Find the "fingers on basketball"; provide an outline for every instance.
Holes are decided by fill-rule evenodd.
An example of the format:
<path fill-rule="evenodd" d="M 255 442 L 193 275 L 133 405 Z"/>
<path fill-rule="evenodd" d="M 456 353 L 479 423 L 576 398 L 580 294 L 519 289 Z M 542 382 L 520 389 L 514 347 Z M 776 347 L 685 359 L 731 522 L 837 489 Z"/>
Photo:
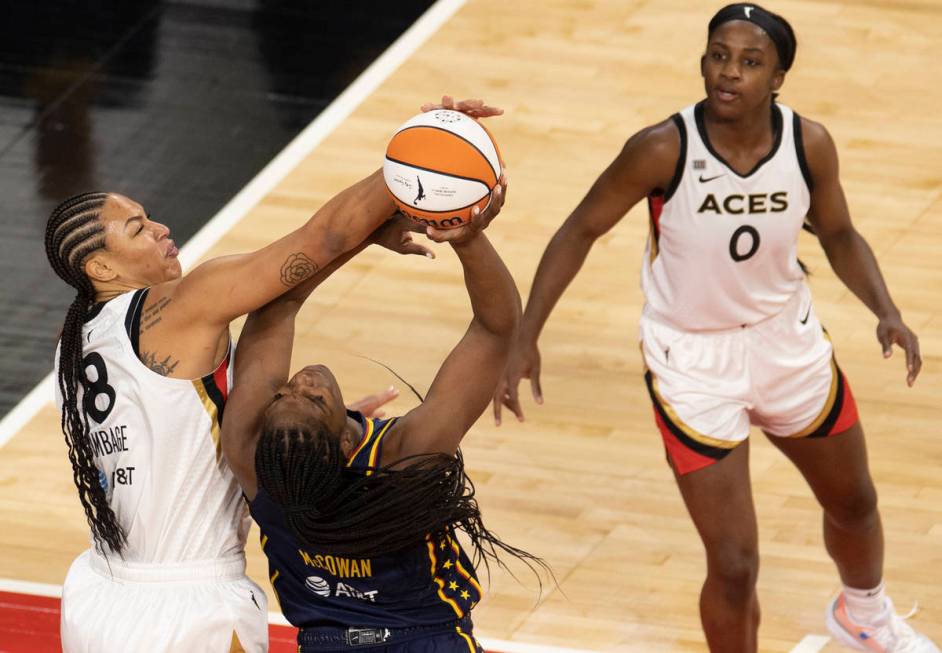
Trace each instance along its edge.
<path fill-rule="evenodd" d="M 489 132 L 478 122 L 462 113 L 448 110 L 434 110 L 413 117 L 401 126 L 389 143 L 384 164 L 384 177 L 388 189 L 401 212 L 414 220 L 439 230 L 454 229 L 470 222 L 473 210 L 483 211 L 491 200 L 502 174 L 502 161 L 497 147 Z M 443 105 L 451 98 L 445 95 Z"/>

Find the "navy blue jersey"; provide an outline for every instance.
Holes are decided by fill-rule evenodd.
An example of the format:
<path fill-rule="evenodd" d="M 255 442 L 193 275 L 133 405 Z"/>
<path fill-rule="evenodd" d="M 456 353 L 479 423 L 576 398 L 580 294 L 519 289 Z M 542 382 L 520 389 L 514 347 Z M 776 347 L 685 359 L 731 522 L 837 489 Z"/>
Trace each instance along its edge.
<path fill-rule="evenodd" d="M 397 628 L 448 623 L 464 617 L 481 598 L 482 591 L 469 559 L 456 540 L 447 536 L 434 541 L 430 536 L 424 543 L 389 556 L 360 559 L 332 555 L 330 551 L 303 547 L 288 527 L 282 509 L 260 488 L 250 506 L 251 514 L 260 527 L 262 548 L 269 561 L 270 579 L 282 611 L 292 625 L 302 628 L 325 626 L 363 626 Z M 367 419 L 359 413 L 350 411 L 350 415 L 362 425 L 363 437 L 346 464 L 351 469 L 366 474 L 381 461 L 382 439 L 396 420 Z"/>

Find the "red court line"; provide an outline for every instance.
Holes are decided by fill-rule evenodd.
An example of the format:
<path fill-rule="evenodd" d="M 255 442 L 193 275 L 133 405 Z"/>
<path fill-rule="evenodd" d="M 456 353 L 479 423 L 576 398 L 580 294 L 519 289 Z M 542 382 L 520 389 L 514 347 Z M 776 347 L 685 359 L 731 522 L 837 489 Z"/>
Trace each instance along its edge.
<path fill-rule="evenodd" d="M 7 592 L 0 592 L 0 653 L 57 653 L 61 651 L 59 635 L 59 598 L 36 596 Z"/>

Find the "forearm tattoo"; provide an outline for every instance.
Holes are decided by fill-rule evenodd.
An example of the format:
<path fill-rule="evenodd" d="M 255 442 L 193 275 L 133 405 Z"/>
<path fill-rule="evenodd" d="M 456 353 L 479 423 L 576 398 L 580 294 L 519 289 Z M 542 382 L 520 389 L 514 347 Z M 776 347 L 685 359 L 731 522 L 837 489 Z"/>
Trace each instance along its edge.
<path fill-rule="evenodd" d="M 287 258 L 281 269 L 281 280 L 284 285 L 288 287 L 292 287 L 309 278 L 317 272 L 318 268 L 317 264 L 303 253 L 299 252 L 291 255 Z"/>

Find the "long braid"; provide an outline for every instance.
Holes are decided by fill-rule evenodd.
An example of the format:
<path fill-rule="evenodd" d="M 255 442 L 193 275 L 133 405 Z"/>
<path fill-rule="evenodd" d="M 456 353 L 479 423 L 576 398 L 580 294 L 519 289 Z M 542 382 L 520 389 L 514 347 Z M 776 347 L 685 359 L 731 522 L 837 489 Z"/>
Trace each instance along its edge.
<path fill-rule="evenodd" d="M 523 561 L 534 571 L 536 565 L 552 573 L 543 560 L 504 542 L 485 527 L 475 496 L 474 485 L 465 472 L 462 455 L 431 454 L 415 456 L 372 470 L 366 475 L 345 468 L 337 439 L 322 431 L 312 432 L 302 429 L 264 431 L 257 444 L 255 462 L 259 485 L 284 509 L 288 525 L 303 544 L 339 555 L 354 557 L 370 557 L 389 554 L 422 543 L 429 534 L 434 538 L 453 536 L 456 530 L 463 530 L 472 542 L 474 567 L 494 561 L 503 566 L 499 552 L 507 553 Z"/>
<path fill-rule="evenodd" d="M 82 329 L 95 298 L 94 288 L 84 271 L 83 265 L 89 254 L 105 246 L 105 231 L 98 217 L 108 194 L 95 191 L 71 197 L 54 209 L 47 223 L 45 238 L 46 255 L 52 267 L 60 278 L 78 291 L 67 312 L 62 331 L 58 364 L 58 383 L 63 403 L 61 425 L 73 470 L 73 476 L 97 549 L 102 552 L 104 543 L 120 555 L 126 540 L 126 536 L 109 504 L 95 464 L 87 413 L 79 404 L 79 387 L 85 388 L 88 382 L 83 363 Z"/>

